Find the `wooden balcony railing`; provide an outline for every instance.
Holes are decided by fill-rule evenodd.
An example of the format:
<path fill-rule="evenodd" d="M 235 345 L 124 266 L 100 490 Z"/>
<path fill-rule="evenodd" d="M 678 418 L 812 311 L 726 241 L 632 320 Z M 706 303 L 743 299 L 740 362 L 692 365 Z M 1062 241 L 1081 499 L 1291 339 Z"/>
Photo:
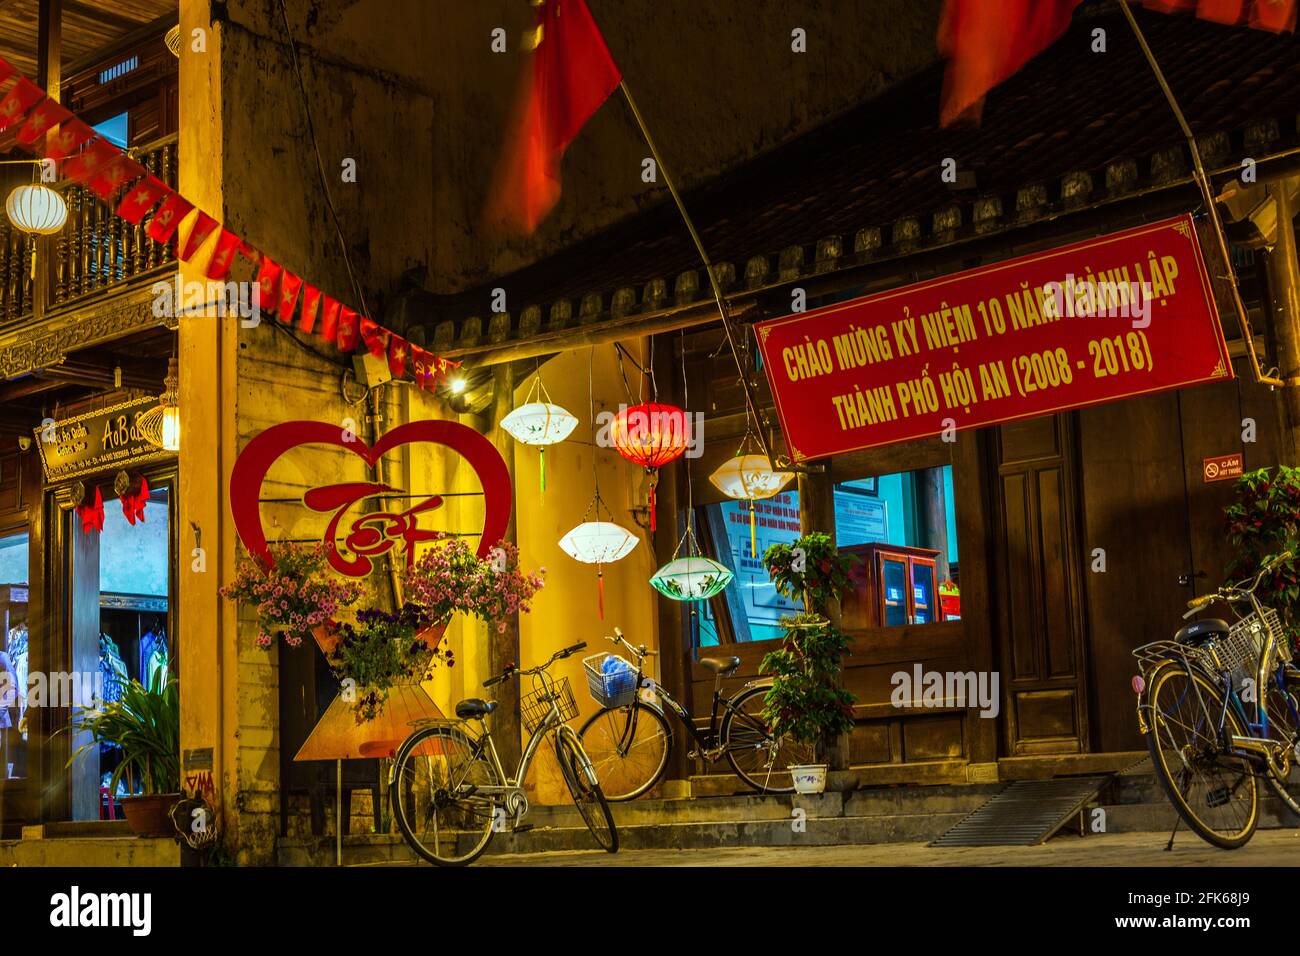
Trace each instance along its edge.
<path fill-rule="evenodd" d="M 0 216 L 0 326 L 20 325 L 43 318 L 43 313 L 74 306 L 160 269 L 174 261 L 174 246 L 155 242 L 145 235 L 145 222 L 135 227 L 116 216 L 113 210 L 86 188 L 64 180 L 56 186 L 68 205 L 68 220 L 60 234 L 39 240 L 12 227 L 7 220 Z M 177 188 L 177 136 L 173 135 L 131 151 L 134 158 L 169 187 Z M 35 277 L 32 268 L 33 254 L 36 258 Z"/>

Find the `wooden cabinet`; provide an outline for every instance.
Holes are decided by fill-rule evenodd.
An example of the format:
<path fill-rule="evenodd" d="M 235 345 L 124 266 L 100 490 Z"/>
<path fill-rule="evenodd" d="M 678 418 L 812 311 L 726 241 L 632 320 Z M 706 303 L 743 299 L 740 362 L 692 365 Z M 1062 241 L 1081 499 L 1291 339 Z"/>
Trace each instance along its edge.
<path fill-rule="evenodd" d="M 929 623 L 943 619 L 937 591 L 937 550 L 882 543 L 871 543 L 841 548 L 841 553 L 858 558 L 851 571 L 853 586 L 842 598 L 842 626 L 848 630 Z"/>

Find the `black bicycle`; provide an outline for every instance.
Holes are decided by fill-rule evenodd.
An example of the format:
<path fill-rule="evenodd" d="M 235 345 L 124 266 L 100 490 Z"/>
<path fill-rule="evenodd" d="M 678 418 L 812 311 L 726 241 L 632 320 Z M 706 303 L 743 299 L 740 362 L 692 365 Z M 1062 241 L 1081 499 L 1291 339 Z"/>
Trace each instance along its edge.
<path fill-rule="evenodd" d="M 690 733 L 695 745 L 689 756 L 715 762 L 724 758 L 746 784 L 761 793 L 793 793 L 794 789 L 789 767 L 813 762 L 812 748 L 772 734 L 762 715 L 764 699 L 771 686 L 771 679 L 748 682 L 727 699 L 720 692 L 722 679 L 734 672 L 741 662 L 738 657 L 701 657 L 698 662 L 716 675 L 709 725 L 705 731 L 698 730 L 690 713 L 643 670 L 644 660 L 656 653 L 643 646 L 633 646 L 616 627 L 615 636 L 605 638 L 623 647 L 635 661 L 635 665 L 606 652 L 583 660 L 591 693 L 604 707 L 585 722 L 578 734 L 595 768 L 607 801 L 629 801 L 649 791 L 665 775 L 674 739 L 665 711 L 675 714 Z"/>

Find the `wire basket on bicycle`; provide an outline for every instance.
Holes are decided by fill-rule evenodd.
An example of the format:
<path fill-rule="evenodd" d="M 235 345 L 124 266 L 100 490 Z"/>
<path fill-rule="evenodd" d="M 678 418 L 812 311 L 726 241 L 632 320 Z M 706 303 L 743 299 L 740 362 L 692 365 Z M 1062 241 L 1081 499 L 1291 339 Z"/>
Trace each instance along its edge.
<path fill-rule="evenodd" d="M 622 657 L 608 652 L 602 652 L 584 659 L 583 666 L 587 677 L 590 694 L 601 706 L 612 709 L 628 706 L 635 701 L 637 693 L 637 669 Z"/>
<path fill-rule="evenodd" d="M 560 677 L 553 681 L 553 689 L 542 686 L 520 697 L 520 714 L 526 730 L 531 734 L 543 723 L 550 712 L 552 700 L 556 702 L 562 723 L 575 718 L 579 713 L 568 677 Z"/>

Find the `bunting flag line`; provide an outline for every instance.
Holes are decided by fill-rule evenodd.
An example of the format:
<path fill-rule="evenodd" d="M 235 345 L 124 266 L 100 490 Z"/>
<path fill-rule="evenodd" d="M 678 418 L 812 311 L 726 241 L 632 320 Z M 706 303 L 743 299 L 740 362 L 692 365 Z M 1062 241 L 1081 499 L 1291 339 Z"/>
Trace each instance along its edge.
<path fill-rule="evenodd" d="M 362 335 L 373 355 L 386 358 L 395 377 L 414 376 L 418 384 L 432 392 L 438 369 L 445 368 L 448 361 L 420 349 L 330 296 L 283 267 L 190 202 L 122 150 L 107 141 L 0 56 L 0 86 L 17 77 L 0 99 L 0 131 L 16 127 L 15 142 L 30 152 L 61 163 L 63 178 L 85 187 L 108 205 L 119 218 L 136 227 L 144 223 L 147 237 L 165 246 L 178 237 L 179 226 L 193 215 L 192 223 L 175 253 L 183 263 L 193 259 L 215 233 L 218 237 L 203 270 L 208 280 L 227 281 L 237 252 L 256 268 L 255 300 L 262 311 L 278 315 L 282 323 L 291 325 L 302 290 L 301 332 L 318 335 L 346 353 L 354 352 Z M 604 49 L 582 0 L 548 0 L 556 17 L 561 6 L 577 10 Z M 557 36 L 581 35 L 582 30 L 566 31 L 567 24 L 554 28 Z M 561 108 L 557 128 L 563 130 L 572 118 Z M 589 112 L 574 125 L 564 145 L 576 135 Z M 569 46 L 557 42 L 551 60 Z M 562 73 L 568 68 L 556 61 L 549 67 Z"/>
<path fill-rule="evenodd" d="M 1169 14 L 1180 14 L 1193 13 L 1199 18 L 1232 26 L 1245 26 L 1275 32 L 1294 32 L 1297 25 L 1297 9 L 1300 5 L 1299 0 L 1143 0 L 1143 6 L 1152 11 Z"/>

